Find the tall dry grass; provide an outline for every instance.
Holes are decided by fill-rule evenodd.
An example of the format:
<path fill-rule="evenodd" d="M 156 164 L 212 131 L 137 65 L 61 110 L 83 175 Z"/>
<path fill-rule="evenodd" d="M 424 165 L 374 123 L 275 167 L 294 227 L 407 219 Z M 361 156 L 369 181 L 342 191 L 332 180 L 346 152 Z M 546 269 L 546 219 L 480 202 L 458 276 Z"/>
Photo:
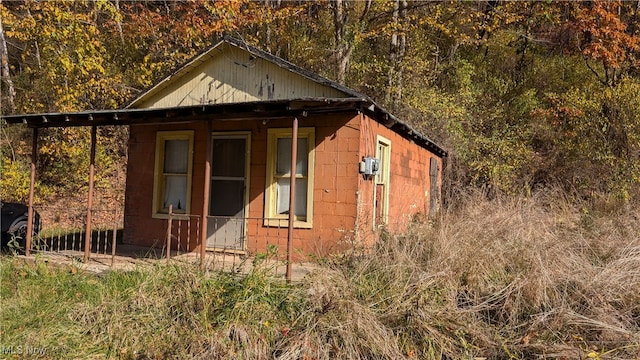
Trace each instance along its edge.
<path fill-rule="evenodd" d="M 319 272 L 307 280 L 310 308 L 302 330 L 295 339 L 285 339 L 279 345 L 285 358 L 346 358 L 357 359 L 410 357 L 440 359 L 485 357 L 498 359 L 529 358 L 611 358 L 640 359 L 640 209 L 631 205 L 591 204 L 576 204 L 569 201 L 559 192 L 540 193 L 529 197 L 488 199 L 484 193 L 465 194 L 455 209 L 443 212 L 432 224 L 415 224 L 406 235 L 386 237 L 367 257 L 348 261 L 330 271 Z"/>

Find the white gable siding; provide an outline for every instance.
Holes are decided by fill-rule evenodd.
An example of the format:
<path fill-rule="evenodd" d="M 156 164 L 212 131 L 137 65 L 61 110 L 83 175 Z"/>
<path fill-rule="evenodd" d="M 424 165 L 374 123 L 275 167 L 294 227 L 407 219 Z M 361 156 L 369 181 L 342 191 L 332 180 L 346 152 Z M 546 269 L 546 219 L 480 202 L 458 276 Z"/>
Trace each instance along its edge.
<path fill-rule="evenodd" d="M 198 63 L 191 64 L 188 73 L 179 72 L 178 77 L 167 82 L 165 86 L 153 90 L 141 99 L 135 107 L 140 108 L 165 108 L 170 107 L 220 103 L 234 103 L 251 101 L 325 97 L 330 98 L 347 97 L 343 92 L 308 79 L 300 75 L 281 68 L 274 64 L 261 58 L 252 56 L 249 52 L 239 48 L 225 44 L 211 52 L 210 56 L 206 56 Z"/>

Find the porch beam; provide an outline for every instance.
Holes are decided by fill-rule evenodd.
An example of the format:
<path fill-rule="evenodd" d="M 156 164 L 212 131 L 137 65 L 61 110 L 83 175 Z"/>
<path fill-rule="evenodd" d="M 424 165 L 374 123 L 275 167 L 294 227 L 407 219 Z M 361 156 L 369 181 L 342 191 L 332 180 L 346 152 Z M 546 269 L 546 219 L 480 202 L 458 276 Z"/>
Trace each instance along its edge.
<path fill-rule="evenodd" d="M 287 260 L 286 273 L 285 275 L 287 282 L 291 282 L 292 274 L 292 248 L 295 214 L 295 195 L 296 175 L 297 171 L 296 167 L 297 163 L 297 148 L 298 128 L 299 122 L 297 117 L 294 117 L 292 124 L 291 158 L 291 167 L 289 203 L 288 235 L 287 244 Z"/>
<path fill-rule="evenodd" d="M 205 268 L 206 246 L 208 232 L 207 234 L 208 226 L 208 219 L 207 217 L 209 208 L 210 194 L 211 172 L 212 144 L 212 125 L 211 120 L 207 120 L 206 137 L 205 164 L 204 171 L 203 198 L 202 219 L 200 233 L 201 237 L 200 246 L 200 267 L 203 271 Z"/>
<path fill-rule="evenodd" d="M 34 216 L 34 212 L 33 205 L 35 188 L 36 168 L 37 159 L 38 151 L 38 128 L 33 128 L 32 143 L 32 149 L 30 171 L 30 186 L 29 191 L 28 214 L 28 220 L 26 237 L 25 242 L 25 251 L 26 257 L 30 255 L 33 234 Z"/>
<path fill-rule="evenodd" d="M 89 184 L 87 204 L 87 210 L 85 234 L 84 262 L 89 261 L 91 247 L 92 237 L 92 212 L 93 198 L 94 182 L 95 162 L 97 127 L 92 125 L 91 130 L 91 136 L 89 174 Z"/>
<path fill-rule="evenodd" d="M 250 102 L 231 104 L 216 104 L 194 105 L 174 108 L 146 109 L 96 110 L 91 111 L 60 113 L 28 114 L 5 116 L 0 116 L 9 124 L 25 123 L 29 126 L 42 128 L 51 127 L 91 126 L 151 124 L 180 123 L 208 120 L 213 114 L 217 120 L 254 120 L 258 118 L 284 118 L 289 119 L 300 111 L 307 111 L 314 114 L 319 113 L 346 112 L 358 109 L 368 103 L 367 99 L 359 98 L 324 98 L 320 99 L 279 100 Z"/>

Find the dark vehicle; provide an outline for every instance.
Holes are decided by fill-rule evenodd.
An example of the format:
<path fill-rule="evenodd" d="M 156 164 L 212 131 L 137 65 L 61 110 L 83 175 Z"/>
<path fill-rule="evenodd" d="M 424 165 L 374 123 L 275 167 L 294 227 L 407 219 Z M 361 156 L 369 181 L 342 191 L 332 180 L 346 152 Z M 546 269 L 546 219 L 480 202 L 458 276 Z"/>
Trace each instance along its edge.
<path fill-rule="evenodd" d="M 3 246 L 8 245 L 11 247 L 16 247 L 24 248 L 26 242 L 26 238 L 28 222 L 28 206 L 20 203 L 10 203 L 0 202 L 1 212 L 0 226 L 1 228 L 1 238 Z M 35 235 L 40 231 L 40 218 L 38 213 L 34 211 L 34 226 L 33 230 Z"/>

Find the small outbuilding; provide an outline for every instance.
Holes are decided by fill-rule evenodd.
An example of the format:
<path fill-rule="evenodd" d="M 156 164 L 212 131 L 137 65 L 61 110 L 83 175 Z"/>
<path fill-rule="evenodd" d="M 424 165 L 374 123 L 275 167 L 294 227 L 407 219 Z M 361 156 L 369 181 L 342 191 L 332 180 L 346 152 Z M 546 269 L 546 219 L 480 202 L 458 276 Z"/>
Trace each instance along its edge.
<path fill-rule="evenodd" d="M 431 215 L 439 209 L 444 150 L 428 138 L 380 107 L 370 98 L 238 40 L 226 38 L 200 54 L 141 94 L 123 109 L 59 114 L 23 115 L 4 117 L 8 123 L 25 123 L 34 128 L 57 126 L 87 126 L 126 125 L 130 127 L 123 235 L 125 243 L 147 246 L 163 245 L 168 237 L 172 247 L 185 251 L 224 251 L 253 253 L 288 247 L 290 258 L 323 255 L 357 245 L 373 244 L 381 231 L 400 232 L 416 217 Z"/>

